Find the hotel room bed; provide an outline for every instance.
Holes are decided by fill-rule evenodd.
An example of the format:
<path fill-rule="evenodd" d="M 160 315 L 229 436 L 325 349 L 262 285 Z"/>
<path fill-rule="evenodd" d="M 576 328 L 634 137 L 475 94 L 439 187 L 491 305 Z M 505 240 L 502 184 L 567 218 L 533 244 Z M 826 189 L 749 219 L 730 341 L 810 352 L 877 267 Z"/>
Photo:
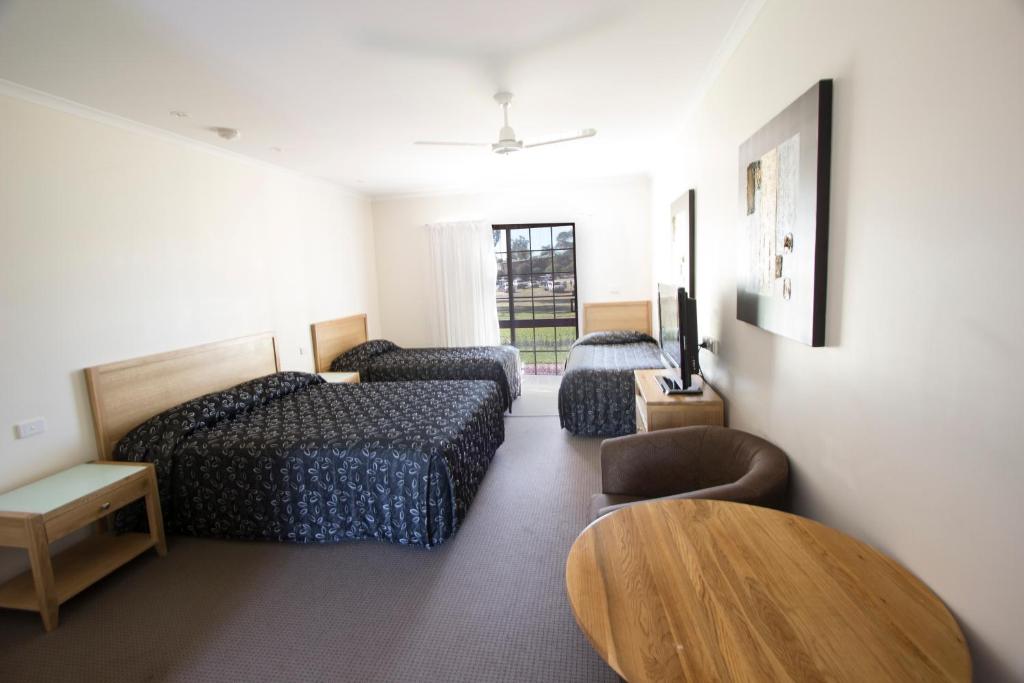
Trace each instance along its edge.
<path fill-rule="evenodd" d="M 620 331 L 616 332 L 596 332 L 583 336 L 573 344 L 567 358 L 558 396 L 560 425 L 574 434 L 584 436 L 616 436 L 636 432 L 634 375 L 632 370 L 665 367 L 660 348 L 654 339 L 645 333 Z"/>
<path fill-rule="evenodd" d="M 395 381 L 475 379 L 494 381 L 499 387 L 507 409 L 511 410 L 513 402 L 521 393 L 521 364 L 518 350 L 512 346 L 488 346 L 437 348 L 403 348 L 386 339 L 367 340 L 366 315 L 359 315 L 318 323 L 311 326 L 317 371 L 337 371 L 360 372 L 360 382 L 391 382 Z"/>
<path fill-rule="evenodd" d="M 376 539 L 431 548 L 456 533 L 504 436 L 503 400 L 496 384 L 489 381 L 410 382 L 366 384 L 331 384 L 314 374 L 279 371 L 275 340 L 268 334 L 90 368 L 86 372 L 101 458 L 155 463 L 165 522 L 171 532 L 223 538 L 319 543 L 353 539 Z M 135 524 L 130 507 L 114 520 L 121 529 Z"/>
<path fill-rule="evenodd" d="M 144 422 L 118 443 L 114 459 L 152 462 L 156 466 L 165 521 L 168 531 L 208 537 L 312 543 L 368 538 L 429 547 L 436 546 L 454 534 L 469 507 L 504 434 L 502 400 L 493 382 L 469 381 L 360 384 L 330 384 L 314 374 L 288 372 L 271 375 L 189 401 Z"/>
<path fill-rule="evenodd" d="M 633 370 L 665 367 L 660 348 L 650 335 L 652 330 L 651 306 L 649 301 L 584 303 L 584 335 L 571 346 L 564 368 L 564 374 L 559 388 L 558 405 L 561 426 L 574 434 L 582 436 L 616 436 L 635 432 L 636 425 Z"/>
<path fill-rule="evenodd" d="M 520 362 L 518 350 L 510 346 L 459 347 L 449 348 L 402 348 L 387 340 L 371 340 L 347 351 L 333 360 L 330 366 L 330 371 L 358 371 L 362 382 L 382 382 L 422 380 L 483 379 L 495 382 L 500 389 L 506 410 L 511 410 L 512 403 L 521 393 Z"/>

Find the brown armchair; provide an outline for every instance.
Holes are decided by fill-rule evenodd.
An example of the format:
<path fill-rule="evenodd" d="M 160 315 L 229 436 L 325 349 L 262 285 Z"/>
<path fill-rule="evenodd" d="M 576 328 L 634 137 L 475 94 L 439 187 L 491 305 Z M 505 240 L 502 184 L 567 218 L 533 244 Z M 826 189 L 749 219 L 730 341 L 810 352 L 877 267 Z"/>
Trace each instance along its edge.
<path fill-rule="evenodd" d="M 593 496 L 591 504 L 592 519 L 630 504 L 657 498 L 683 499 L 698 498 L 739 502 L 774 508 L 785 507 L 789 473 L 788 457 L 778 447 L 754 435 L 734 429 L 711 426 L 695 426 L 637 434 L 605 440 L 601 446 L 602 493 Z"/>

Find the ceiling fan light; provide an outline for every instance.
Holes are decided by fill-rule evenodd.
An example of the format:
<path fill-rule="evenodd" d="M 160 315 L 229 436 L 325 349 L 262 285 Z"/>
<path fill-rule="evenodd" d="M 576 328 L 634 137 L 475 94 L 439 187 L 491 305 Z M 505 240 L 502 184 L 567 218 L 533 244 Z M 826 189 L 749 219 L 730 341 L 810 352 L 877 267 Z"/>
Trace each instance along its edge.
<path fill-rule="evenodd" d="M 522 141 L 518 141 L 513 139 L 514 140 L 502 140 L 496 143 L 492 144 L 492 151 L 499 154 L 506 155 L 513 152 L 519 151 L 524 148 Z"/>

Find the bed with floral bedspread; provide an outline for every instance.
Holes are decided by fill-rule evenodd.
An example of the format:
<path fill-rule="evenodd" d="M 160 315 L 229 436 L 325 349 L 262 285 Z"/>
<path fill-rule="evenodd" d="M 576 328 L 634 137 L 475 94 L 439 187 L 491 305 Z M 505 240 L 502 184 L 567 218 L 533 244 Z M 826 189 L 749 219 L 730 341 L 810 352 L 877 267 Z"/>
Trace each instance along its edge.
<path fill-rule="evenodd" d="M 149 420 L 130 432 L 114 449 L 115 459 L 154 462 L 166 526 L 169 532 L 221 538 L 322 543 L 353 539 L 374 539 L 433 548 L 454 534 L 464 519 L 498 446 L 504 441 L 503 398 L 496 383 L 489 381 L 412 382 L 367 384 L 329 384 L 317 375 L 284 371 L 186 402 Z M 128 508 L 116 521 L 121 529 L 141 524 L 139 508 Z"/>
<path fill-rule="evenodd" d="M 391 381 L 477 379 L 494 381 L 499 385 L 508 410 L 512 409 L 512 402 L 520 395 L 521 387 L 520 355 L 514 346 L 489 346 L 434 348 L 403 348 L 387 340 L 380 339 L 362 343 L 334 359 L 330 367 L 331 371 L 359 372 L 361 382 L 387 382 Z"/>
<path fill-rule="evenodd" d="M 596 332 L 581 337 L 570 348 L 558 394 L 560 425 L 574 434 L 582 436 L 617 436 L 635 432 L 635 394 L 633 370 L 665 367 L 660 347 L 651 336 L 639 332 Z"/>

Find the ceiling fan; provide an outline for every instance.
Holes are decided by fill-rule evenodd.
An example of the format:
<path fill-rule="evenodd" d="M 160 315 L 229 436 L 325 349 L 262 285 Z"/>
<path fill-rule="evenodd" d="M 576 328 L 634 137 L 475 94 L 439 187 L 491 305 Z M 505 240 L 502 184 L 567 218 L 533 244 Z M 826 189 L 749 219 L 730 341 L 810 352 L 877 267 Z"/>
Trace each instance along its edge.
<path fill-rule="evenodd" d="M 588 138 L 596 135 L 596 130 L 592 128 L 583 129 L 574 134 L 565 136 L 528 142 L 516 139 L 514 130 L 510 127 L 508 112 L 513 94 L 505 91 L 500 91 L 494 95 L 495 101 L 502 107 L 504 124 L 499 133 L 499 140 L 494 143 L 460 142 L 448 141 L 417 141 L 413 144 L 421 145 L 471 147 L 490 147 L 494 153 L 505 155 L 524 149 Z"/>

